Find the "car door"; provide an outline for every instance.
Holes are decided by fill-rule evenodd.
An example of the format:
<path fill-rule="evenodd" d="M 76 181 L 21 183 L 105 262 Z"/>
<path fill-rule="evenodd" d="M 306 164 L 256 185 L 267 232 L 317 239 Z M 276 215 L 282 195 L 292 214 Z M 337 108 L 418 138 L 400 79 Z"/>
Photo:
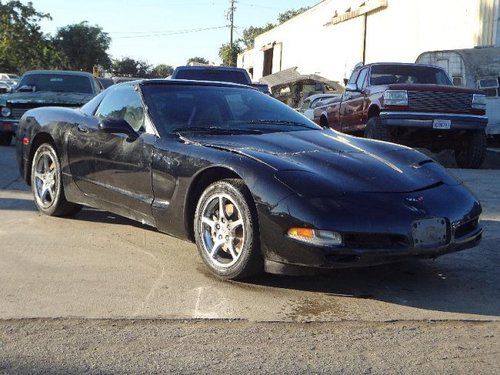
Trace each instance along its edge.
<path fill-rule="evenodd" d="M 87 194 L 93 196 L 97 199 L 133 212 L 129 216 L 141 217 L 151 215 L 151 204 L 153 200 L 153 194 L 151 178 L 151 166 L 153 150 L 157 138 L 151 125 L 148 120 L 139 90 L 132 84 L 118 85 L 108 92 L 98 107 L 93 117 L 94 124 L 98 124 L 107 119 L 124 119 L 138 134 L 137 139 L 131 139 L 128 135 L 107 133 L 94 126 L 87 128 L 83 125 L 77 128 L 79 135 L 80 154 L 84 154 L 80 159 L 86 161 L 90 166 L 91 171 L 86 176 L 86 181 L 82 190 Z"/>
<path fill-rule="evenodd" d="M 344 94 L 340 110 L 340 124 L 342 132 L 350 133 L 358 131 L 363 128 L 363 119 L 364 107 L 366 100 L 366 95 L 364 91 L 368 71 L 367 67 L 360 70 L 358 74 L 353 74 L 353 76 L 349 82 L 348 88 L 356 88 L 351 90 L 347 90 Z"/>

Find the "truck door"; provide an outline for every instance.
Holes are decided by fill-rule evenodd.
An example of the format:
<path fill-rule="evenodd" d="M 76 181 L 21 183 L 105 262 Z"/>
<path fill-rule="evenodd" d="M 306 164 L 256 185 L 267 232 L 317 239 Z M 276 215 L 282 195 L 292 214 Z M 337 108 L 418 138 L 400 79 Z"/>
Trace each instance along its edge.
<path fill-rule="evenodd" d="M 340 109 L 340 120 L 341 132 L 350 133 L 363 130 L 365 124 L 364 117 L 366 98 L 365 89 L 368 69 L 367 67 L 354 72 L 349 81 L 348 86 L 349 90 L 344 93 L 342 103 Z"/>

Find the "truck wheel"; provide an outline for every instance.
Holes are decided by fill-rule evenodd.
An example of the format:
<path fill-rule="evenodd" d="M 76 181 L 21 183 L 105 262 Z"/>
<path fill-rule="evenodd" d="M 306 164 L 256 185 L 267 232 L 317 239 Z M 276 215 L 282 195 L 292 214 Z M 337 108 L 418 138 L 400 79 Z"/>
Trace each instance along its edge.
<path fill-rule="evenodd" d="M 4 146 L 8 146 L 11 144 L 12 138 L 13 137 L 12 134 L 8 133 L 0 133 L 0 145 Z"/>
<path fill-rule="evenodd" d="M 461 168 L 475 169 L 480 168 L 486 158 L 487 146 L 487 139 L 484 131 L 476 131 L 472 132 L 468 132 L 464 137 L 463 140 L 455 149 L 455 157 L 457 165 Z"/>
<path fill-rule="evenodd" d="M 374 116 L 368 120 L 364 134 L 365 138 L 374 139 L 389 142 L 393 142 L 393 137 L 391 131 L 388 127 L 383 125 L 379 116 Z"/>

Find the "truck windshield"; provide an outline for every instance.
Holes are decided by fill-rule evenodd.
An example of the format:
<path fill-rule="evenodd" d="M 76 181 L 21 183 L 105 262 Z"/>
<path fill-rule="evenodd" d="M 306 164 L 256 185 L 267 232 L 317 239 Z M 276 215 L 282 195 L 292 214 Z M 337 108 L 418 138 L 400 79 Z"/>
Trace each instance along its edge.
<path fill-rule="evenodd" d="M 245 74 L 241 72 L 231 70 L 215 69 L 179 69 L 175 75 L 175 79 L 197 80 L 206 81 L 210 81 L 229 82 L 241 84 L 249 84 L 248 80 Z"/>
<path fill-rule="evenodd" d="M 428 84 L 453 85 L 446 73 L 441 69 L 432 67 L 411 65 L 374 65 L 371 70 L 371 74 L 370 81 L 371 85 L 405 84 Z"/>
<path fill-rule="evenodd" d="M 89 78 L 85 76 L 72 75 L 66 74 L 29 74 L 24 76 L 23 76 L 17 87 L 21 88 L 24 86 L 32 87 L 36 91 L 65 92 L 74 92 L 79 93 L 92 94 L 93 90 L 91 82 Z"/>
<path fill-rule="evenodd" d="M 174 133 L 184 131 L 196 131 L 209 132 L 213 131 L 236 132 L 242 131 L 263 132 L 278 132 L 321 128 L 311 121 L 284 104 L 268 96 L 253 89 L 195 85 L 169 85 L 151 84 L 142 86 L 143 96 L 153 120 L 157 127 L 167 133 Z"/>

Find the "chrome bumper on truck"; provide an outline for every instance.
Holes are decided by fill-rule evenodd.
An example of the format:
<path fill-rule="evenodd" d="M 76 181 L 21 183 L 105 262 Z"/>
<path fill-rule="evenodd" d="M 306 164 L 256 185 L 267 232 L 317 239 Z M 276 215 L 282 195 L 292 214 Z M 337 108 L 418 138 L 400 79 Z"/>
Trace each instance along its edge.
<path fill-rule="evenodd" d="M 403 127 L 422 128 L 441 130 L 481 130 L 485 129 L 488 123 L 488 117 L 480 115 L 464 114 L 436 113 L 416 112 L 381 112 L 380 117 L 383 125 Z"/>

